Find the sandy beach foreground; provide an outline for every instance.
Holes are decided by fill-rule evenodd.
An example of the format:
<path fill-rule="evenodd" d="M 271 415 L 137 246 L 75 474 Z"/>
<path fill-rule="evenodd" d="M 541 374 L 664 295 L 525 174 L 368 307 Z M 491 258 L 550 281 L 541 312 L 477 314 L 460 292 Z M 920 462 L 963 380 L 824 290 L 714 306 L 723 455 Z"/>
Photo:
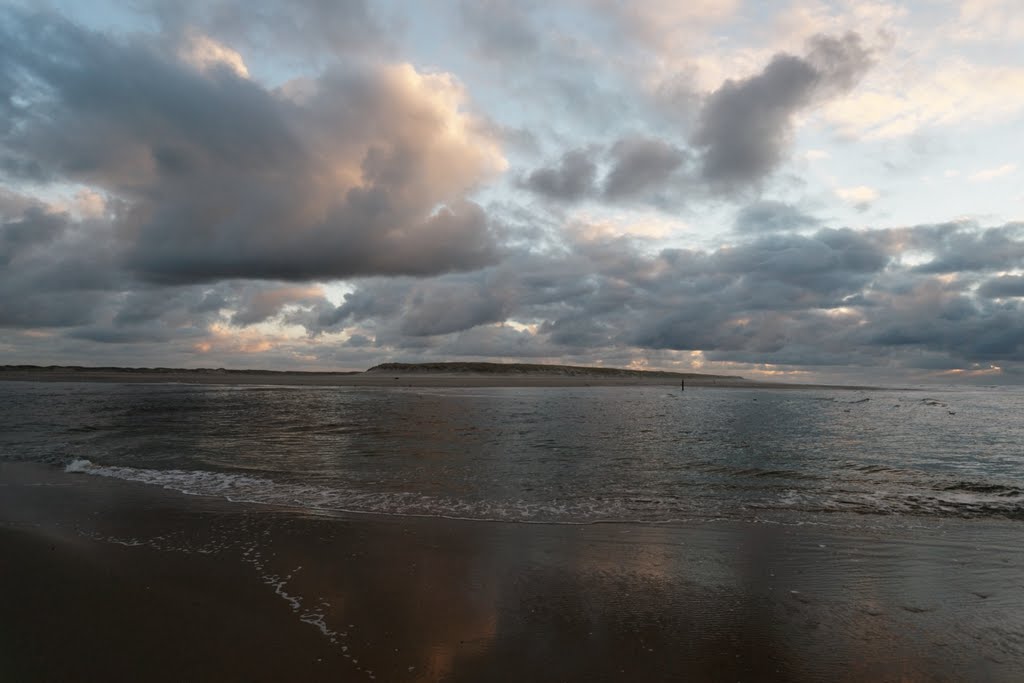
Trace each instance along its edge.
<path fill-rule="evenodd" d="M 40 465 L 4 464 L 0 474 L 0 680 L 263 680 L 496 681 L 805 680 L 1017 680 L 1024 667 L 1022 553 L 1017 524 L 995 520 L 913 524 L 914 520 L 835 518 L 836 524 L 712 520 L 672 525 L 541 525 L 373 516 L 318 517 L 283 509 L 188 496 L 149 486 L 68 473 Z"/>

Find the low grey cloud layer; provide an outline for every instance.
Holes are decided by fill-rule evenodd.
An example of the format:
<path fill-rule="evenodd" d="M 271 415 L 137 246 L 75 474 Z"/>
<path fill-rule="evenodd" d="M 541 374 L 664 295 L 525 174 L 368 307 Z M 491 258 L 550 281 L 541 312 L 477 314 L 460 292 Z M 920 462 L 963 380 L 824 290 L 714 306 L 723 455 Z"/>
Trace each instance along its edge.
<path fill-rule="evenodd" d="M 687 156 L 686 151 L 665 140 L 649 137 L 632 136 L 619 139 L 604 151 L 596 146 L 568 151 L 555 163 L 535 169 L 520 181 L 521 186 L 547 199 L 563 202 L 573 202 L 585 199 L 599 199 L 614 203 L 647 198 L 657 194 L 671 183 L 674 175 L 684 166 Z M 606 168 L 599 180 L 600 164 Z M 677 177 L 677 181 L 682 184 L 683 180 Z"/>
<path fill-rule="evenodd" d="M 990 298 L 1024 298 L 1024 276 L 1018 276 L 1006 275 L 987 280 L 979 287 L 978 294 L 983 297 Z"/>
<path fill-rule="evenodd" d="M 900 250 L 893 245 L 911 236 L 920 246 L 938 250 L 950 236 L 942 226 L 920 226 L 908 229 L 867 231 L 823 228 L 810 235 L 766 235 L 718 251 L 666 250 L 646 256 L 638 244 L 620 239 L 577 245 L 568 257 L 522 252 L 475 275 L 452 275 L 432 280 L 361 284 L 330 322 L 343 327 L 358 322 L 365 336 L 417 355 L 449 353 L 457 345 L 460 355 L 498 355 L 490 344 L 498 336 L 524 357 L 615 356 L 636 348 L 675 351 L 702 351 L 710 358 L 728 362 L 793 364 L 806 367 L 845 365 L 852 359 L 866 366 L 884 365 L 898 358 L 909 367 L 952 368 L 973 363 L 1024 361 L 1020 297 L 994 305 L 969 293 L 977 279 L 949 280 L 899 263 Z M 535 336 L 490 325 L 511 318 L 539 325 Z M 1021 245 L 1013 224 L 988 229 Z M 1012 279 L 997 281 L 1010 296 L 1020 284 Z M 374 310 L 360 302 L 388 301 L 388 305 Z M 306 317 L 303 324 L 319 333 L 317 319 Z M 971 225 L 960 225 L 959 235 L 972 234 Z M 488 340 L 473 347 L 469 340 Z"/>
<path fill-rule="evenodd" d="M 750 204 L 742 208 L 737 214 L 734 224 L 734 231 L 741 233 L 759 233 L 796 231 L 822 225 L 821 221 L 814 217 L 789 204 L 772 200 L 762 200 Z"/>
<path fill-rule="evenodd" d="M 498 69 L 504 78 L 473 91 L 450 72 L 403 62 L 403 23 L 368 0 L 286 6 L 267 0 L 245 7 L 231 0 L 208 3 L 141 2 L 134 9 L 152 22 L 116 32 L 92 29 L 57 13 L 0 9 L 0 349 L 13 362 L 354 368 L 389 360 L 520 359 L 693 368 L 777 367 L 825 372 L 851 367 L 942 373 L 1005 366 L 1009 376 L 1024 365 L 1024 224 L 1007 220 L 900 223 L 868 209 L 861 224 L 840 219 L 823 197 L 878 193 L 855 178 L 812 195 L 793 174 L 812 157 L 790 154 L 796 131 L 803 118 L 855 91 L 878 58 L 856 33 L 814 36 L 796 51 L 767 50 L 743 75 L 700 90 L 684 62 L 647 84 L 631 77 L 636 55 L 612 59 L 544 23 L 566 19 L 543 4 L 461 3 L 440 25 L 459 27 L 472 69 Z M 631 4 L 573 4 L 610 33 L 635 40 L 660 34 Z M 269 46 L 288 57 L 256 74 Z"/>
<path fill-rule="evenodd" d="M 955 273 L 963 271 L 987 271 L 1012 269 L 1024 263 L 1024 224 L 1016 223 L 997 228 L 991 228 L 978 231 L 965 231 L 956 223 L 937 226 L 924 235 L 913 234 L 910 244 L 920 245 L 922 241 L 934 256 L 931 260 L 916 267 L 918 271 L 928 273 Z"/>

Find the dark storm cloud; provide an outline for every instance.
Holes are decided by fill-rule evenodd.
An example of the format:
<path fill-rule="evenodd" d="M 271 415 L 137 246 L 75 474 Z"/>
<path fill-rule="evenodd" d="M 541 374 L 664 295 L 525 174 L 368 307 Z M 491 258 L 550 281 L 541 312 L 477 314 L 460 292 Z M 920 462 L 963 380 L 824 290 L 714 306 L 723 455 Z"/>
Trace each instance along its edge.
<path fill-rule="evenodd" d="M 806 312 L 833 309 L 847 305 L 846 299 L 861 291 L 888 264 L 888 256 L 869 236 L 849 230 L 823 230 L 808 238 L 794 235 L 769 236 L 750 243 L 704 255 L 664 253 L 667 263 L 674 265 L 648 284 L 643 306 L 632 305 L 640 311 L 628 341 L 635 346 L 670 349 L 716 351 L 729 350 L 765 354 L 775 353 L 787 347 L 800 330 L 791 321 Z M 825 338 L 825 329 L 818 324 L 820 339 Z"/>
<path fill-rule="evenodd" d="M 761 73 L 740 81 L 729 80 L 708 97 L 701 111 L 692 142 L 702 153 L 700 174 L 705 181 L 718 189 L 731 190 L 757 182 L 776 168 L 781 162 L 791 136 L 793 115 L 806 107 L 852 88 L 871 65 L 871 57 L 856 34 L 851 33 L 839 38 L 820 36 L 811 39 L 806 57 L 778 53 Z"/>
<path fill-rule="evenodd" d="M 1024 266 L 1024 224 L 1012 223 L 999 227 L 980 230 L 969 224 L 954 223 L 920 228 L 913 231 L 911 245 L 933 252 L 932 260 L 917 267 L 917 271 L 925 273 L 951 273 L 955 272 L 1005 270 Z"/>
<path fill-rule="evenodd" d="M 235 282 L 227 281 L 213 286 L 197 285 L 166 287 L 130 283 L 135 290 L 100 293 L 87 321 L 78 321 L 64 335 L 69 339 L 84 340 L 98 344 L 166 344 L 172 346 L 192 345 L 207 340 L 213 328 L 242 327 L 282 317 L 285 307 L 308 307 L 323 301 L 322 293 L 316 288 L 258 282 Z"/>
<path fill-rule="evenodd" d="M 301 287 L 269 287 L 265 286 L 247 286 L 235 312 L 230 319 L 231 324 L 242 327 L 259 323 L 266 321 L 279 315 L 284 307 L 292 304 L 301 305 L 315 304 L 323 300 L 323 295 L 319 288 Z"/>
<path fill-rule="evenodd" d="M 559 201 L 575 201 L 590 195 L 593 191 L 597 171 L 597 167 L 593 159 L 594 151 L 590 149 L 569 150 L 562 156 L 557 165 L 539 168 L 531 172 L 522 182 L 522 186 L 547 198 Z"/>
<path fill-rule="evenodd" d="M 504 321 L 508 314 L 508 307 L 499 289 L 483 286 L 470 281 L 447 283 L 418 283 L 410 295 L 406 309 L 399 322 L 399 331 L 404 335 L 417 337 L 444 334 L 468 329 L 485 324 Z"/>
<path fill-rule="evenodd" d="M 73 339 L 78 339 L 107 344 L 164 343 L 181 336 L 176 334 L 172 334 L 166 329 L 160 330 L 135 327 L 128 328 L 120 327 L 108 327 L 87 326 L 74 329 L 68 332 L 67 337 Z"/>
<path fill-rule="evenodd" d="M 820 226 L 822 221 L 805 213 L 796 207 L 782 202 L 770 200 L 763 200 L 747 205 L 738 212 L 733 227 L 736 232 L 753 234 L 758 233 L 781 232 L 795 231 Z"/>
<path fill-rule="evenodd" d="M 422 281 L 406 281 L 404 291 L 389 290 L 387 312 L 371 321 L 389 343 L 421 349 L 426 348 L 420 337 L 450 334 L 512 319 L 537 322 L 544 356 L 559 348 L 577 353 L 622 346 L 698 349 L 741 344 L 742 333 L 728 322 L 740 314 L 762 315 L 761 334 L 753 343 L 764 349 L 771 314 L 840 305 L 845 297 L 856 294 L 889 261 L 883 249 L 863 234 L 842 230 L 823 230 L 811 237 L 789 236 L 765 238 L 757 242 L 711 252 L 667 250 L 652 258 L 626 239 L 578 241 L 564 253 L 523 252 L 509 256 L 503 263 L 470 275 L 453 275 Z M 380 283 L 368 282 L 350 296 L 342 308 L 350 316 L 354 301 L 373 302 Z M 785 325 L 777 325 L 777 334 L 785 334 Z"/>
<path fill-rule="evenodd" d="M 106 247 L 109 242 L 103 233 L 109 226 L 93 221 L 82 223 L 73 221 L 68 214 L 50 210 L 38 205 L 30 205 L 18 216 L 13 216 L 0 225 L 0 327 L 60 327 L 88 323 L 109 294 L 117 289 L 123 280 Z"/>
<path fill-rule="evenodd" d="M 390 312 L 364 321 L 360 334 L 373 334 L 380 344 L 419 357 L 498 355 L 497 347 L 516 357 L 605 359 L 663 352 L 700 350 L 710 360 L 812 367 L 918 365 L 926 358 L 929 366 L 947 368 L 1024 360 L 1023 310 L 1018 299 L 991 304 L 972 295 L 971 277 L 943 278 L 899 265 L 902 248 L 939 247 L 944 231 L 935 225 L 893 230 L 821 229 L 810 235 L 770 234 L 716 250 L 664 250 L 654 255 L 626 238 L 578 238 L 563 251 L 522 251 L 474 275 L 449 275 L 423 281 L 406 280 L 404 293 L 392 293 Z M 535 335 L 494 324 L 509 320 L 536 325 Z M 373 299 L 373 282 L 352 295 L 352 299 Z M 445 312 L 442 301 L 454 302 L 458 312 Z M 1012 225 L 990 230 L 1013 231 Z"/>
<path fill-rule="evenodd" d="M 560 202 L 571 202 L 589 198 L 600 198 L 612 202 L 624 201 L 636 198 L 646 198 L 670 186 L 676 171 L 680 169 L 686 159 L 686 152 L 662 139 L 636 136 L 630 136 L 617 141 L 604 151 L 595 146 L 567 151 L 555 164 L 535 169 L 520 181 L 520 186 L 546 198 Z M 598 159 L 607 159 L 608 168 L 602 179 L 598 181 Z"/>
<path fill-rule="evenodd" d="M 16 95 L 32 102 L 15 115 L 16 128 L 0 138 L 11 174 L 22 168 L 34 168 L 36 181 L 71 178 L 108 186 L 128 194 L 144 194 L 161 175 L 173 178 L 215 163 L 253 164 L 260 167 L 292 161 L 301 151 L 297 142 L 274 107 L 272 98 L 258 87 L 222 68 L 208 78 L 140 43 L 117 44 L 100 34 L 88 32 L 55 15 L 7 12 L 2 16 L 3 58 L 0 68 L 17 83 Z"/>
<path fill-rule="evenodd" d="M 719 254 L 719 261 L 727 272 L 734 273 L 756 285 L 762 281 L 795 287 L 803 296 L 817 297 L 839 293 L 847 294 L 859 291 L 870 277 L 884 268 L 889 259 L 884 250 L 867 234 L 848 229 L 824 229 L 809 237 L 794 235 L 772 235 Z"/>
<path fill-rule="evenodd" d="M 354 292 L 346 294 L 341 306 L 315 305 L 285 316 L 287 322 L 303 325 L 312 335 L 336 330 L 344 326 L 370 323 L 394 336 L 412 338 L 448 334 L 490 323 L 503 321 L 507 318 L 510 300 L 518 300 L 520 283 L 510 277 L 507 268 L 490 268 L 478 273 L 423 280 L 401 279 L 363 281 Z M 514 289 L 504 289 L 509 284 Z"/>
<path fill-rule="evenodd" d="M 28 206 L 20 217 L 0 223 L 0 265 L 6 265 L 22 253 L 33 248 L 52 243 L 67 227 L 69 217 L 65 214 L 48 212 L 42 207 Z"/>
<path fill-rule="evenodd" d="M 463 196 L 503 163 L 496 143 L 473 118 L 459 110 L 459 87 L 443 76 L 421 75 L 408 66 L 333 68 L 315 80 L 292 83 L 273 93 L 221 66 L 202 70 L 141 43 L 119 42 L 79 28 L 56 16 L 10 12 L 3 17 L 0 71 L 18 85 L 18 95 L 33 104 L 18 111 L 15 125 L 0 137 L 0 155 L 9 174 L 30 170 L 35 179 L 80 181 L 102 187 L 126 201 L 119 218 L 120 249 L 126 265 L 148 280 L 170 283 L 207 282 L 225 278 L 260 278 L 290 280 L 384 274 L 424 275 L 480 267 L 498 258 L 485 212 Z"/>
<path fill-rule="evenodd" d="M 29 209 L 35 207 L 43 207 L 39 201 L 27 196 L 0 187 L 0 221 L 21 217 Z"/>
<path fill-rule="evenodd" d="M 369 320 L 387 320 L 398 315 L 411 287 L 411 281 L 407 278 L 363 280 L 356 290 L 345 294 L 341 305 L 335 306 L 325 299 L 302 310 L 294 311 L 283 317 L 286 323 L 304 326 L 311 335 L 338 330 L 347 325 L 362 323 Z"/>
<path fill-rule="evenodd" d="M 613 200 L 632 197 L 660 186 L 684 163 L 685 152 L 660 139 L 635 137 L 620 140 L 612 146 L 610 152 L 613 162 L 612 166 L 604 180 L 603 190 L 605 197 Z"/>
<path fill-rule="evenodd" d="M 818 77 L 813 67 L 802 59 L 787 55 L 777 55 L 760 75 L 738 82 L 729 81 L 711 95 L 702 112 L 692 143 L 704 151 L 701 172 L 706 181 L 728 187 L 746 184 L 760 179 L 780 163 L 790 132 L 792 114 L 809 103 L 813 87 Z"/>
<path fill-rule="evenodd" d="M 0 286 L 5 294 L 0 299 L 0 327 L 21 328 L 65 327 L 88 324 L 92 321 L 94 314 L 104 299 L 102 293 L 95 291 L 34 291 L 30 290 L 18 291 L 10 287 L 7 278 L 0 277 Z"/>
<path fill-rule="evenodd" d="M 268 319 L 304 325 L 311 334 L 345 330 L 358 337 L 352 350 L 374 363 L 381 358 L 419 359 L 462 357 L 574 358 L 580 363 L 700 349 L 708 360 L 810 367 L 883 366 L 950 368 L 1024 360 L 1021 300 L 1014 298 L 975 298 L 969 274 L 952 279 L 900 266 L 898 244 L 941 245 L 941 225 L 887 231 L 819 230 L 812 235 L 772 234 L 714 250 L 666 250 L 653 254 L 629 239 L 578 235 L 562 249 L 511 252 L 503 262 L 469 274 L 449 274 L 426 279 L 400 278 L 362 280 L 337 308 L 315 290 L 280 283 L 226 282 L 212 286 L 154 287 L 124 295 L 98 292 L 90 315 L 80 318 L 67 338 L 99 345 L 162 343 L 178 349 L 204 341 L 211 323 L 242 325 Z M 66 315 L 69 309 L 55 304 L 69 292 L 58 292 L 39 308 Z M 500 324 L 509 320 L 534 325 L 535 334 Z M 999 285 L 1016 285 L 1015 280 L 998 278 Z"/>
<path fill-rule="evenodd" d="M 987 298 L 1010 298 L 1015 297 L 1024 298 L 1024 276 L 1005 275 L 990 279 L 983 283 L 978 290 L 978 295 Z"/>
<path fill-rule="evenodd" d="M 586 315 L 564 315 L 552 321 L 545 321 L 540 328 L 540 333 L 546 336 L 549 342 L 557 347 L 562 347 L 571 352 L 604 347 L 609 345 L 612 332 L 605 321 Z"/>
<path fill-rule="evenodd" d="M 945 287 L 943 282 L 922 275 L 913 289 L 893 294 L 878 294 L 885 301 L 874 309 L 870 324 L 859 327 L 850 342 L 911 351 L 922 349 L 944 353 L 953 358 L 974 362 L 1024 361 L 1024 310 L 1018 301 L 1001 305 L 975 300 L 961 292 Z"/>
<path fill-rule="evenodd" d="M 213 286 L 195 285 L 169 287 L 136 285 L 137 289 L 108 298 L 104 308 L 94 316 L 98 322 L 83 329 L 72 331 L 71 336 L 103 343 L 115 343 L 196 340 L 208 335 L 212 325 L 243 327 L 283 317 L 287 307 L 312 307 L 324 301 L 320 288 L 261 282 L 242 282 L 226 281 Z"/>
<path fill-rule="evenodd" d="M 783 162 L 792 133 L 793 119 L 798 112 L 851 90 L 872 65 L 871 55 L 854 32 L 838 37 L 816 36 L 809 41 L 804 57 L 777 53 L 761 73 L 740 81 L 729 80 L 703 100 L 690 141 L 691 150 L 683 149 L 663 139 L 633 136 L 621 138 L 607 149 L 609 168 L 601 181 L 595 186 L 597 171 L 593 149 L 569 151 L 555 164 L 533 170 L 520 184 L 546 198 L 562 201 L 574 201 L 588 197 L 600 197 L 611 202 L 639 198 L 656 199 L 656 193 L 667 188 L 686 193 L 729 192 L 757 184 Z M 685 85 L 676 85 L 673 100 L 692 103 L 694 95 Z M 793 211 L 788 217 L 779 215 L 776 221 L 801 219 Z M 582 93 L 574 97 L 577 107 L 586 108 Z M 692 154 L 697 167 L 689 169 L 685 163 Z M 682 74 L 678 82 L 687 84 L 688 78 Z"/>
<path fill-rule="evenodd" d="M 180 292 L 149 288 L 139 291 L 130 292 L 123 297 L 113 317 L 113 323 L 118 326 L 127 326 L 138 325 L 157 321 L 179 305 Z"/>
<path fill-rule="evenodd" d="M 528 332 L 517 330 L 511 326 L 491 326 L 473 328 L 447 337 L 435 347 L 431 349 L 431 354 L 439 358 L 474 357 L 520 359 L 540 359 L 560 356 L 566 351 L 551 344 L 538 343 L 536 337 Z"/>
<path fill-rule="evenodd" d="M 819 96 L 829 96 L 843 94 L 854 88 L 873 64 L 873 59 L 869 50 L 864 46 L 860 35 L 854 32 L 848 32 L 838 37 L 819 34 L 810 38 L 807 45 L 808 51 L 805 58 L 814 68 L 819 75 L 819 80 L 815 85 Z"/>

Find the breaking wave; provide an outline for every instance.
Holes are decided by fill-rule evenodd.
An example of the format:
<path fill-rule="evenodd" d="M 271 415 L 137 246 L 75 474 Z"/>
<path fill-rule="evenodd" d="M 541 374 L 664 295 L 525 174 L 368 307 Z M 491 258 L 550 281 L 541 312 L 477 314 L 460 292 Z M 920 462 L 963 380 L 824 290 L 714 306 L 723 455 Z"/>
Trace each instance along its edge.
<path fill-rule="evenodd" d="M 165 470 L 99 465 L 87 459 L 75 459 L 65 466 L 66 471 L 158 486 L 190 495 L 219 497 L 230 501 L 296 508 L 314 512 L 352 513 L 434 517 L 469 520 L 534 523 L 588 524 L 602 522 L 631 522 L 660 523 L 710 517 L 746 517 L 766 511 L 789 511 L 803 513 L 852 513 L 864 515 L 902 515 L 969 518 L 986 517 L 1024 519 L 1024 494 L 1017 488 L 967 482 L 940 488 L 853 490 L 810 487 L 774 495 L 756 495 L 738 504 L 722 504 L 717 496 L 691 491 L 685 496 L 649 496 L 639 495 L 550 499 L 541 501 L 513 500 L 472 500 L 407 492 L 359 490 L 337 486 L 275 481 L 269 478 L 228 472 L 171 469 Z"/>

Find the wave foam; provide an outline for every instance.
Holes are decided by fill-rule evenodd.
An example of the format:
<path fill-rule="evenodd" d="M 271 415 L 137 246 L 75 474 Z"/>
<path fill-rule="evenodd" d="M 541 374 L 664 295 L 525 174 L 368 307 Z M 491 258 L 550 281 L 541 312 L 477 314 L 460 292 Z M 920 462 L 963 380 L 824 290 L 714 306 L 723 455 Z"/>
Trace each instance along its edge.
<path fill-rule="evenodd" d="M 315 512 L 374 514 L 527 523 L 591 524 L 601 522 L 639 522 L 660 523 L 729 516 L 744 515 L 756 509 L 811 513 L 851 512 L 856 514 L 955 517 L 987 517 L 1024 518 L 1024 509 L 1017 488 L 991 487 L 972 482 L 937 491 L 916 487 L 867 491 L 843 490 L 817 486 L 783 491 L 767 490 L 743 501 L 721 501 L 715 496 L 602 496 L 540 501 L 510 500 L 473 500 L 408 492 L 364 491 L 341 487 L 276 481 L 266 478 L 227 472 L 188 470 L 161 470 L 99 465 L 87 459 L 75 459 L 66 465 L 65 471 L 153 485 L 191 495 L 219 497 L 230 501 L 300 508 Z"/>
<path fill-rule="evenodd" d="M 627 516 L 613 520 L 606 517 L 609 508 L 596 500 L 565 503 L 538 504 L 519 501 L 470 501 L 412 493 L 370 492 L 314 485 L 279 482 L 263 478 L 223 472 L 187 470 L 160 470 L 98 465 L 86 459 L 77 459 L 65 466 L 65 471 L 153 485 L 191 495 L 221 497 L 230 501 L 302 508 L 313 511 L 436 517 L 485 521 L 589 523 L 600 521 L 624 521 L 631 518 Z"/>

